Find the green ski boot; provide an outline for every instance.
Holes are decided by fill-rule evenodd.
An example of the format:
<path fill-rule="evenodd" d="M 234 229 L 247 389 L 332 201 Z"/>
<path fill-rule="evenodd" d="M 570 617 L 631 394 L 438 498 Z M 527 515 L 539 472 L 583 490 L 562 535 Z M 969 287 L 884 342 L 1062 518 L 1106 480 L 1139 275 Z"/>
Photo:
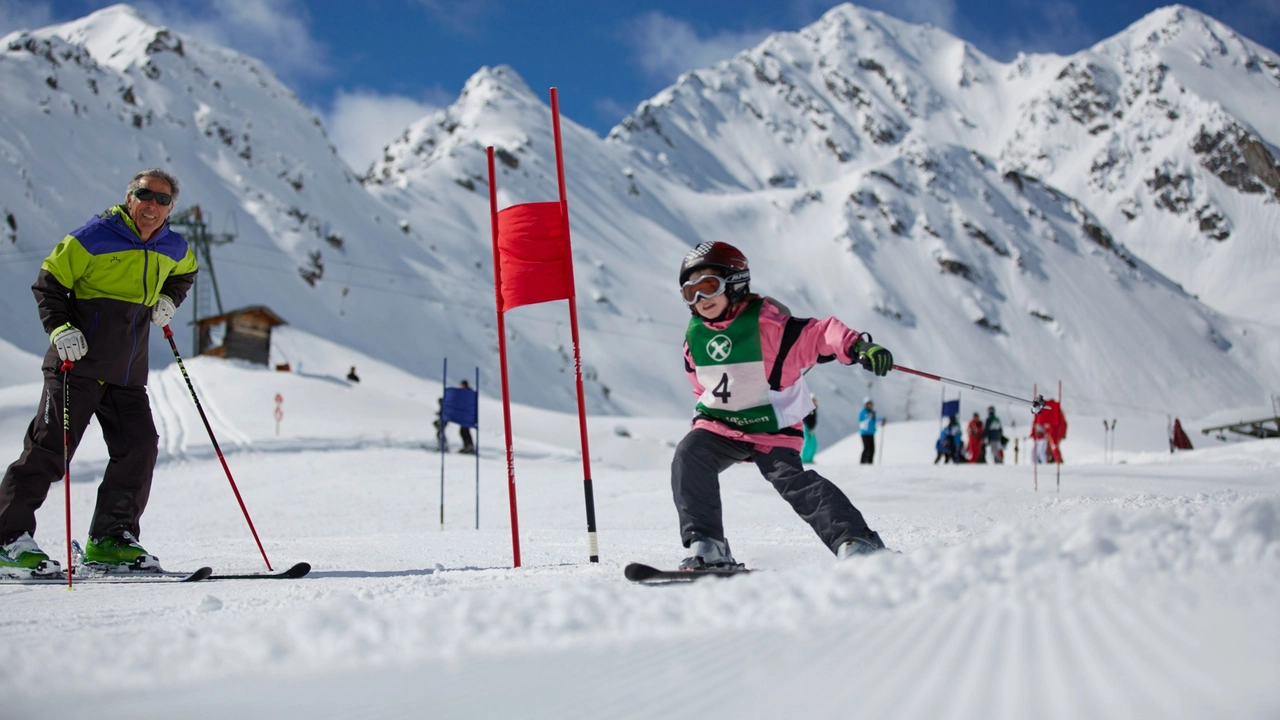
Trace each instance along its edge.
<path fill-rule="evenodd" d="M 90 538 L 83 552 L 83 562 L 89 566 L 144 571 L 157 571 L 161 570 L 158 558 L 147 553 L 132 534 L 126 531 L 119 537 Z"/>
<path fill-rule="evenodd" d="M 57 575 L 61 572 L 60 564 L 40 549 L 29 533 L 24 533 L 11 542 L 0 547 L 0 573 L 12 576 L 37 577 Z"/>

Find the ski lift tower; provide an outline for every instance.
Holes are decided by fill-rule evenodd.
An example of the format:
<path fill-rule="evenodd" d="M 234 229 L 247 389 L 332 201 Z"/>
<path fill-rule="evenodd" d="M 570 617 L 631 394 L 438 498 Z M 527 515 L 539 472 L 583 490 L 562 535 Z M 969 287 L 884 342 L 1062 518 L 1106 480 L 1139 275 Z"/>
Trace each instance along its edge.
<path fill-rule="evenodd" d="M 192 244 L 200 269 L 192 289 L 194 338 L 191 352 L 192 356 L 198 354 L 200 346 L 200 331 L 199 320 L 215 315 L 209 306 L 211 298 L 216 304 L 216 316 L 224 313 L 211 254 L 211 247 L 226 244 L 235 240 L 236 232 L 211 233 L 203 220 L 200 205 L 193 205 L 172 216 L 169 221 L 170 225 L 181 229 L 183 236 Z M 201 278 L 207 273 L 212 292 L 208 288 L 201 294 Z M 230 218 L 233 225 L 235 216 L 231 213 Z"/>

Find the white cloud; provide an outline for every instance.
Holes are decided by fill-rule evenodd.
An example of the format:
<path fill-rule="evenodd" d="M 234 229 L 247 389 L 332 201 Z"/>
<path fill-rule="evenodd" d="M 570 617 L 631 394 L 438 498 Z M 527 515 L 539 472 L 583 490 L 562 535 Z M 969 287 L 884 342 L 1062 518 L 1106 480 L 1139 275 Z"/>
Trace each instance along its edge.
<path fill-rule="evenodd" d="M 1273 0 L 1209 0 L 1207 11 L 1213 16 L 1247 37 L 1261 43 L 1274 51 L 1280 51 L 1280 43 L 1275 43 L 1273 33 L 1280 32 L 1280 4 Z"/>
<path fill-rule="evenodd" d="M 593 104 L 594 109 L 599 117 L 615 124 L 633 111 L 636 107 L 625 105 L 610 97 L 605 97 L 596 100 Z"/>
<path fill-rule="evenodd" d="M 160 3 L 144 0 L 134 3 L 149 19 L 216 44 L 235 49 L 265 62 L 281 77 L 293 79 L 324 76 L 330 71 L 326 47 L 311 36 L 305 5 L 297 0 L 209 0 L 204 3 Z"/>
<path fill-rule="evenodd" d="M 37 2 L 28 1 L 18 2 L 11 2 L 7 0 L 0 0 L 0 36 L 19 30 L 40 28 L 54 23 L 51 4 L 48 0 Z"/>
<path fill-rule="evenodd" d="M 432 99 L 424 101 L 397 95 L 386 95 L 360 90 L 349 92 L 340 89 L 336 94 L 326 123 L 330 138 L 341 156 L 357 173 L 363 174 L 380 155 L 384 147 L 397 138 L 409 124 L 438 109 L 444 104 L 443 91 L 432 91 Z"/>
<path fill-rule="evenodd" d="M 957 9 L 955 0 L 864 0 L 858 4 L 868 8 L 881 11 L 903 20 L 919 24 L 928 24 L 954 33 L 956 29 Z"/>
<path fill-rule="evenodd" d="M 1069 0 L 1044 1 L 1038 0 L 1022 0 L 1009 6 L 1023 21 L 1001 29 L 1001 34 L 993 35 L 988 28 L 966 24 L 958 34 L 979 46 L 987 53 L 1000 60 L 1009 61 L 1019 52 L 1071 54 L 1084 50 L 1102 38 L 1081 15 L 1079 8 Z"/>
<path fill-rule="evenodd" d="M 706 67 L 757 44 L 771 33 L 768 29 L 738 32 L 722 31 L 701 39 L 690 24 L 657 12 L 652 12 L 638 18 L 631 24 L 629 41 L 633 48 L 635 59 L 643 70 L 655 80 L 668 83 L 683 72 Z"/>
<path fill-rule="evenodd" d="M 464 2 L 457 0 L 418 0 L 420 4 L 430 12 L 436 22 L 454 32 L 469 35 L 475 35 L 481 32 L 485 23 L 496 11 L 489 0 L 468 0 Z"/>

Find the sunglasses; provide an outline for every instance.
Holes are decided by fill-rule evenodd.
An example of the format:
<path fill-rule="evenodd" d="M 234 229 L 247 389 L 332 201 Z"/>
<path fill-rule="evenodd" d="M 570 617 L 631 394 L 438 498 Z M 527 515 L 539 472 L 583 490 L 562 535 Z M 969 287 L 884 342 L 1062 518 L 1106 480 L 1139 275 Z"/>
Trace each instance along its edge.
<path fill-rule="evenodd" d="M 724 279 L 715 275 L 706 275 L 699 278 L 691 280 L 683 284 L 681 290 L 684 301 L 688 305 L 693 305 L 701 298 L 708 299 L 718 297 L 726 291 L 726 283 Z"/>
<path fill-rule="evenodd" d="M 140 201 L 149 201 L 154 199 L 156 203 L 162 206 L 168 206 L 172 203 L 173 199 L 171 194 L 157 192 L 144 188 L 138 188 L 133 191 L 132 195 Z"/>

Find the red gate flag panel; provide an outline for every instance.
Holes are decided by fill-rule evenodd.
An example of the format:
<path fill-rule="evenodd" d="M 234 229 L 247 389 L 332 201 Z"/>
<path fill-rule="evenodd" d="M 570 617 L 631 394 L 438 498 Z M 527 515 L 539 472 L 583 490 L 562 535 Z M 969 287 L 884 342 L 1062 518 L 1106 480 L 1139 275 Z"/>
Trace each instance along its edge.
<path fill-rule="evenodd" d="M 500 260 L 502 312 L 519 306 L 569 298 L 573 295 L 567 268 L 569 243 L 559 201 L 521 204 L 509 207 L 497 213 L 498 245 Z"/>

